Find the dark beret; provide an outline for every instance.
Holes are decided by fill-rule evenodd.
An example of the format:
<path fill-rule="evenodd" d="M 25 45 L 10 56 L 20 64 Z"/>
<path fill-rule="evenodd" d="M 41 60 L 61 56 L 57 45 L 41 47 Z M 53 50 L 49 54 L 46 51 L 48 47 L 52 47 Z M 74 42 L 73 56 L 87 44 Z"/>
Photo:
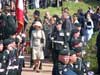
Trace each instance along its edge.
<path fill-rule="evenodd" d="M 12 43 L 13 42 L 14 42 L 16 41 L 12 38 L 7 38 L 9 39 L 5 39 L 4 42 L 4 46 L 6 46 Z"/>
<path fill-rule="evenodd" d="M 69 50 L 65 49 L 62 49 L 59 53 L 59 55 L 69 55 L 70 54 Z"/>
<path fill-rule="evenodd" d="M 78 32 L 80 31 L 77 29 L 73 29 L 72 31 L 72 35 L 73 35 Z"/>
<path fill-rule="evenodd" d="M 74 54 L 75 54 L 77 53 L 73 50 L 70 50 L 70 56 Z"/>
<path fill-rule="evenodd" d="M 79 48 L 75 48 L 76 53 L 78 53 L 82 51 L 82 47 L 77 47 Z"/>

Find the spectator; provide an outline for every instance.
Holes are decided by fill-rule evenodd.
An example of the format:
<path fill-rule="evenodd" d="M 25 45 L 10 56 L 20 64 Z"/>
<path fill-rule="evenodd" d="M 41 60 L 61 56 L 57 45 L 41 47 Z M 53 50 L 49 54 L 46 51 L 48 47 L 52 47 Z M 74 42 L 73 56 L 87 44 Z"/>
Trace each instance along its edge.
<path fill-rule="evenodd" d="M 91 38 L 93 34 L 93 29 L 94 27 L 93 22 L 91 18 L 91 14 L 88 12 L 86 15 L 86 20 L 85 31 L 84 38 L 84 42 L 86 42 L 87 43 Z"/>
<path fill-rule="evenodd" d="M 45 46 L 45 40 L 46 42 L 44 31 L 40 29 L 42 29 L 42 24 L 38 21 L 36 21 L 33 25 L 33 27 L 36 29 L 32 31 L 31 38 L 31 46 L 32 50 L 33 54 L 32 52 L 33 57 L 32 58 L 34 62 L 34 64 L 33 69 L 37 71 L 38 72 L 40 72 L 40 68 L 39 70 L 40 64 L 44 58 L 44 54 L 43 49 Z"/>

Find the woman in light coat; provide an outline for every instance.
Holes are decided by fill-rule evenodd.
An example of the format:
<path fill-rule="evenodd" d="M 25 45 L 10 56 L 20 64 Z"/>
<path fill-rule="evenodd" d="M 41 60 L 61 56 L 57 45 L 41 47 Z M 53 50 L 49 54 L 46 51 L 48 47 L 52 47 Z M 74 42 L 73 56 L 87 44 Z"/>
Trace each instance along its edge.
<path fill-rule="evenodd" d="M 44 58 L 44 54 L 43 49 L 45 46 L 45 40 L 46 42 L 44 31 L 42 29 L 42 24 L 38 21 L 36 21 L 33 25 L 35 29 L 35 30 L 32 31 L 31 38 L 31 45 L 33 52 L 32 50 L 33 54 L 32 52 L 33 56 L 32 54 L 33 57 L 32 58 L 34 62 L 34 67 L 32 68 L 38 72 L 40 72 L 39 65 L 40 67 L 41 60 L 45 59 Z"/>

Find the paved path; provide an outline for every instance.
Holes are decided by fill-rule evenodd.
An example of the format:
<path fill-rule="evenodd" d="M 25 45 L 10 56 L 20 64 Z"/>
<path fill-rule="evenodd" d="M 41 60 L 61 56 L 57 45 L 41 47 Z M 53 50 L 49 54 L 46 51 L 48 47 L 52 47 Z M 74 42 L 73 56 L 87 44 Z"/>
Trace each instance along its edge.
<path fill-rule="evenodd" d="M 26 54 L 25 55 L 25 68 L 23 68 L 22 75 L 51 75 L 52 67 L 52 63 L 48 62 L 50 61 L 45 60 L 43 63 L 43 67 L 40 73 L 38 73 L 34 72 L 32 68 L 29 67 L 29 60 L 30 56 Z"/>

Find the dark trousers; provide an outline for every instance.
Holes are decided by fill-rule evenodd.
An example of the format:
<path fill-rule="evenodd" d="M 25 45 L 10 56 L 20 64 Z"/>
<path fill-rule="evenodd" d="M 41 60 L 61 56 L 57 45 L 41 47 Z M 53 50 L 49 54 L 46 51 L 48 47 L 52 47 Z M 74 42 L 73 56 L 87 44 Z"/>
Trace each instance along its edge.
<path fill-rule="evenodd" d="M 59 50 L 54 50 L 56 49 L 52 50 L 52 54 L 53 66 L 52 75 L 59 75 L 58 70 L 58 60 Z"/>
<path fill-rule="evenodd" d="M 6 73 L 4 72 L 0 72 L 0 75 L 6 75 Z"/>

